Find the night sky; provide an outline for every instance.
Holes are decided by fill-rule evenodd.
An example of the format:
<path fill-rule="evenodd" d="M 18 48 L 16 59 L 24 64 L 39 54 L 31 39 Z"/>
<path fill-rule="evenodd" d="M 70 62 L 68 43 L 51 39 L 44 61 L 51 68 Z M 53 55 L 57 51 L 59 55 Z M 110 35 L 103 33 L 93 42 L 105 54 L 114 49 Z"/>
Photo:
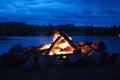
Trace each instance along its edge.
<path fill-rule="evenodd" d="M 84 25 L 105 25 L 103 26 L 110 25 L 120 25 L 120 0 L 0 0 L 0 22 L 22 22 L 30 24 L 46 25 L 51 24 L 55 24 L 53 25 L 60 24 L 67 24 Z"/>

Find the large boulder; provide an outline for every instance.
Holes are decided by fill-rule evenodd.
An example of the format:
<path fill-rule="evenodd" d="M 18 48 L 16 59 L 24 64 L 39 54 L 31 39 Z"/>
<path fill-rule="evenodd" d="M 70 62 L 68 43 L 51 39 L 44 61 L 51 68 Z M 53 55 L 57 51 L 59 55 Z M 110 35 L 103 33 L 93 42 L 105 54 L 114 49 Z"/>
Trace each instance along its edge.
<path fill-rule="evenodd" d="M 106 46 L 104 42 L 100 41 L 94 41 L 96 42 L 92 42 L 91 47 L 96 50 L 98 51 L 102 51 L 106 49 Z"/>
<path fill-rule="evenodd" d="M 15 66 L 19 66 L 24 63 L 24 62 L 26 59 L 26 55 L 24 53 L 24 48 L 20 45 L 15 45 L 13 46 L 9 49 L 8 53 L 3 55 L 2 58 L 3 63 L 8 65 Z"/>
<path fill-rule="evenodd" d="M 81 47 L 81 51 L 83 54 L 87 54 L 91 52 L 92 51 L 92 47 L 88 45 L 83 46 Z"/>
<path fill-rule="evenodd" d="M 17 44 L 15 45 L 14 45 L 9 49 L 8 53 L 14 55 L 17 59 L 21 59 L 25 58 L 25 53 L 24 49 L 21 45 Z"/>
<path fill-rule="evenodd" d="M 24 53 L 24 49 L 21 45 L 17 44 L 15 45 L 14 45 L 9 49 L 9 53 Z"/>

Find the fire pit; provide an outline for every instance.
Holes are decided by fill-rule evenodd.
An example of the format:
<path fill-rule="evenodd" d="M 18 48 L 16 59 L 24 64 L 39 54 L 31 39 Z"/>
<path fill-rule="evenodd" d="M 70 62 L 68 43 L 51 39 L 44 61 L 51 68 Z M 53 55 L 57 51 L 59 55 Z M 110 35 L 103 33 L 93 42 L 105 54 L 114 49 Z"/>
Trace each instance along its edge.
<path fill-rule="evenodd" d="M 37 49 L 38 50 L 42 50 L 43 51 L 42 55 L 57 56 L 58 56 L 62 55 L 64 59 L 65 58 L 66 58 L 67 55 L 73 54 L 73 52 L 76 48 L 77 50 L 77 47 L 73 42 L 71 37 L 67 37 L 69 36 L 65 33 L 63 32 L 54 31 L 53 38 L 51 42 L 47 44 L 43 44 L 42 46 Z"/>

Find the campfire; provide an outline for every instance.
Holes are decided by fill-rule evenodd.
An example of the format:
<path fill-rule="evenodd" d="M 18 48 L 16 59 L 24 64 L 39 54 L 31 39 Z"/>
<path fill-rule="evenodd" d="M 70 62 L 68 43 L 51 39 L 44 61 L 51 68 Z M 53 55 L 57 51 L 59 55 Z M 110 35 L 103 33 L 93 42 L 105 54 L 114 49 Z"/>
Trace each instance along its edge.
<path fill-rule="evenodd" d="M 67 37 L 69 36 L 65 33 L 63 32 L 54 31 L 53 38 L 50 42 L 51 43 L 43 44 L 40 48 L 39 46 L 38 50 L 43 50 L 45 51 L 41 54 L 46 55 L 60 55 L 73 54 L 73 51 L 77 48 L 75 44 L 72 42 L 72 38 L 71 37 Z"/>

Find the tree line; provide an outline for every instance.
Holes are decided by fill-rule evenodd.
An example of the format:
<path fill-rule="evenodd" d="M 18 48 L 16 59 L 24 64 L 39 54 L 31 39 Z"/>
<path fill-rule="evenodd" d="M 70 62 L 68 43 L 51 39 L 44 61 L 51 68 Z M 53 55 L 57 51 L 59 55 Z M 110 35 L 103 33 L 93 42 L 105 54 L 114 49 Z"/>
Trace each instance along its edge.
<path fill-rule="evenodd" d="M 114 25 L 106 27 L 102 26 L 96 27 L 98 26 L 76 26 L 72 24 L 60 25 L 50 25 L 52 24 L 46 25 L 33 25 L 27 24 L 20 22 L 3 22 L 1 23 L 0 24 L 0 36 L 45 36 L 52 35 L 53 30 L 56 30 L 65 32 L 70 35 L 75 35 L 90 36 L 118 36 L 119 33 L 120 35 L 120 25 Z"/>

